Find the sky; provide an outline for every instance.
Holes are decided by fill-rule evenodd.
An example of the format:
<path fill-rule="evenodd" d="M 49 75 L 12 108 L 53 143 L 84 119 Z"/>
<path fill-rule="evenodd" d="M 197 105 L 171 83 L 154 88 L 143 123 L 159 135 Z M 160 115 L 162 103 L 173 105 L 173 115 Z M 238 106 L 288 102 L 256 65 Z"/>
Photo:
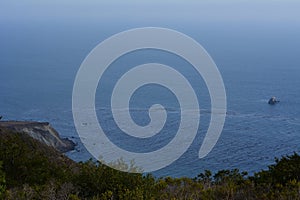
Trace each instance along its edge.
<path fill-rule="evenodd" d="M 250 51 L 254 51 L 259 46 L 263 46 L 270 48 L 293 49 L 300 44 L 300 0 L 192 0 L 77 0 L 0 0 L 0 43 L 4 48 L 0 49 L 0 53 L 7 48 L 13 53 L 17 52 L 19 46 L 34 45 L 39 54 L 42 45 L 49 49 L 53 48 L 55 53 L 57 47 L 66 48 L 72 43 L 77 46 L 85 49 L 86 53 L 100 42 L 114 34 L 133 28 L 146 27 L 161 27 L 173 29 L 184 33 L 195 39 L 212 53 L 217 52 L 221 54 L 225 51 L 219 46 L 235 46 L 230 49 L 237 49 L 239 53 L 254 41 L 257 45 Z M 290 50 L 287 55 L 295 56 L 298 52 Z M 70 46 L 68 50 L 73 50 Z M 274 58 L 273 54 L 269 56 Z"/>
<path fill-rule="evenodd" d="M 17 46 L 28 44 L 38 46 L 42 44 L 47 48 L 51 45 L 55 46 L 54 41 L 63 41 L 62 47 L 66 47 L 72 42 L 87 44 L 89 50 L 97 44 L 112 35 L 129 29 L 148 26 L 170 28 L 184 33 L 195 39 L 206 47 L 236 45 L 236 49 L 241 49 L 252 41 L 269 46 L 276 46 L 278 42 L 284 43 L 286 47 L 298 45 L 300 32 L 300 0 L 184 0 L 72 0 L 0 0 L 0 44 L 4 47 L 1 51 L 5 51 L 5 48 L 10 48 L 12 52 L 16 52 L 17 48 L 13 46 L 12 42 Z M 210 48 L 209 52 L 222 51 Z M 216 41 L 224 43 L 218 45 Z M 294 54 L 299 52 L 290 51 Z"/>
<path fill-rule="evenodd" d="M 155 0 L 150 1 L 126 0 L 91 0 L 87 1 L 81 0 L 29 0 L 25 1 L 13 0 L 1 0 L 0 5 L 0 22 L 16 22 L 37 21 L 41 20 L 50 21 L 73 21 L 90 22 L 97 21 L 103 23 L 111 23 L 115 22 L 124 23 L 139 23 L 154 24 L 166 23 L 211 22 L 259 22 L 276 23 L 280 22 L 289 23 L 300 23 L 300 1 L 292 0 L 255 0 L 251 1 L 245 0 L 227 0 L 229 1 L 217 0 L 203 1 L 189 0 L 185 1 L 181 0 L 167 0 L 163 1 Z"/>

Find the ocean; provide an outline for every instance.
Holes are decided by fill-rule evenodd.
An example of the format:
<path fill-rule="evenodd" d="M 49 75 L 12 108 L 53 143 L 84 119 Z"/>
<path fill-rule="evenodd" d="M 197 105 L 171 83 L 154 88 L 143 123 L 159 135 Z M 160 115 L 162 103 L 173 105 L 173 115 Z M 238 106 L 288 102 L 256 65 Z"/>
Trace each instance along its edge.
<path fill-rule="evenodd" d="M 190 25 L 182 26 L 171 25 L 167 27 L 177 30 L 193 38 L 203 46 L 214 60 L 223 78 L 227 97 L 227 115 L 223 131 L 216 145 L 210 153 L 202 159 L 198 159 L 198 151 L 208 127 L 210 116 L 210 98 L 204 82 L 186 62 L 180 58 L 167 52 L 157 51 L 151 49 L 133 52 L 116 61 L 101 81 L 106 87 L 97 89 L 96 100 L 96 109 L 98 118 L 101 122 L 101 126 L 110 134 L 109 138 L 122 147 L 137 152 L 149 151 L 160 148 L 168 143 L 176 132 L 180 118 L 180 110 L 179 105 L 174 96 L 165 88 L 154 85 L 147 85 L 136 92 L 130 105 L 132 118 L 140 125 L 145 125 L 149 124 L 148 109 L 152 104 L 159 103 L 163 105 L 169 113 L 167 123 L 159 137 L 139 140 L 131 138 L 129 145 L 123 142 L 128 136 L 122 134 L 114 122 L 109 105 L 109 98 L 111 94 L 111 89 L 119 77 L 133 66 L 144 63 L 155 62 L 163 63 L 173 67 L 185 75 L 195 89 L 199 102 L 201 117 L 200 124 L 197 135 L 193 143 L 181 157 L 170 165 L 152 173 L 157 176 L 193 177 L 207 169 L 214 171 L 237 168 L 252 174 L 274 163 L 274 158 L 300 151 L 300 62 L 299 58 L 300 34 L 300 28 L 290 25 L 278 25 L 237 24 L 233 27 L 207 24 L 199 27 Z M 95 24 L 80 24 L 62 22 L 55 24 L 46 24 L 42 21 L 37 20 L 35 24 L 13 22 L 7 23 L 1 22 L 0 43 L 0 113 L 4 120 L 23 120 L 48 121 L 60 133 L 61 137 L 68 137 L 78 144 L 75 150 L 66 155 L 77 161 L 84 161 L 91 157 L 80 141 L 79 137 L 74 125 L 72 113 L 72 90 L 76 74 L 81 64 L 90 51 L 99 43 L 112 35 L 131 28 L 142 27 L 142 23 L 129 26 L 110 25 L 95 27 Z M 281 102 L 273 106 L 268 105 L 268 99 L 275 95 Z"/>

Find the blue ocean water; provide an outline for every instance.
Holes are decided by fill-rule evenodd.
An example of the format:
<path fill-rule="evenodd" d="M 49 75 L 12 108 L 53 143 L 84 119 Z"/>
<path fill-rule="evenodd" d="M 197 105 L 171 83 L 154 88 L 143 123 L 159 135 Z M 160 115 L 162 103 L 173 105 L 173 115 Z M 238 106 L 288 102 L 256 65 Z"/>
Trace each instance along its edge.
<path fill-rule="evenodd" d="M 135 65 L 150 62 L 160 62 L 173 67 L 178 70 L 189 79 L 195 90 L 198 98 L 201 111 L 201 120 L 198 133 L 192 145 L 183 156 L 171 165 L 153 173 L 158 176 L 185 176 L 194 177 L 205 169 L 209 169 L 213 171 L 236 168 L 253 173 L 265 168 L 274 162 L 274 158 L 300 151 L 300 62 L 299 58 L 300 34 L 300 29 L 289 27 L 282 28 L 275 25 L 257 27 L 242 25 L 233 28 L 220 26 L 207 26 L 203 28 L 191 27 L 170 27 L 189 35 L 202 44 L 217 64 L 223 78 L 226 89 L 228 109 L 225 125 L 219 141 L 211 152 L 203 159 L 197 158 L 200 145 L 207 130 L 210 117 L 210 98 L 206 87 L 203 81 L 185 61 L 166 52 L 154 51 L 139 51 L 131 53 L 116 61 L 101 81 L 105 84 L 106 88 L 98 88 L 96 98 L 96 109 L 101 125 L 111 134 L 110 138 L 117 144 L 132 151 L 150 151 L 164 146 L 174 135 L 180 119 L 180 111 L 178 103 L 172 94 L 165 88 L 153 85 L 144 86 L 134 94 L 131 104 L 132 117 L 140 126 L 149 123 L 148 108 L 155 103 L 159 103 L 165 106 L 168 112 L 167 124 L 159 137 L 155 137 L 150 140 L 139 141 L 135 139 L 130 140 L 130 146 L 123 143 L 127 136 L 122 135 L 112 119 L 110 108 L 108 104 L 111 93 L 110 89 L 121 74 Z M 64 137 L 72 138 L 78 145 L 75 150 L 66 154 L 74 160 L 87 160 L 91 157 L 81 143 L 75 128 L 72 115 L 72 89 L 76 74 L 82 62 L 89 52 L 99 43 L 111 35 L 132 27 L 122 27 L 94 28 L 88 25 L 45 25 L 41 22 L 36 24 L 2 24 L 3 29 L 0 33 L 0 81 L 0 115 L 4 115 L 4 120 L 26 120 L 49 121 L 56 130 Z M 266 103 L 271 96 L 276 96 L 280 101 L 279 105 L 271 106 Z"/>

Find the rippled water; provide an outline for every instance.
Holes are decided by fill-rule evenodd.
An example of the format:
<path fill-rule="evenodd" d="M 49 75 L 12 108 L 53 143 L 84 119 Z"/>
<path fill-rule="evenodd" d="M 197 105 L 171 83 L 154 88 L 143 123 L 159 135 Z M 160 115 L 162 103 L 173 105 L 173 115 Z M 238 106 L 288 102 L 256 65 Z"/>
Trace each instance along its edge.
<path fill-rule="evenodd" d="M 145 62 L 160 61 L 173 67 L 180 71 L 190 80 L 199 99 L 201 117 L 200 126 L 196 138 L 191 146 L 184 155 L 170 166 L 155 172 L 159 176 L 194 176 L 206 169 L 215 170 L 237 168 L 253 172 L 263 169 L 274 162 L 274 158 L 300 151 L 300 85 L 299 36 L 293 35 L 294 39 L 287 39 L 288 35 L 282 36 L 279 32 L 276 38 L 268 38 L 268 34 L 247 36 L 249 40 L 244 39 L 246 31 L 236 35 L 226 31 L 221 35 L 207 33 L 199 36 L 195 30 L 187 33 L 199 41 L 205 47 L 217 64 L 223 77 L 227 93 L 228 109 L 225 125 L 221 136 L 217 144 L 207 157 L 198 160 L 198 152 L 209 123 L 210 115 L 210 102 L 208 93 L 204 83 L 184 61 L 177 57 L 160 52 L 136 52 L 116 62 L 102 82 L 106 84 L 106 88 L 97 90 L 96 105 L 97 114 L 105 130 L 111 134 L 110 138 L 117 144 L 133 151 L 150 151 L 161 147 L 174 137 L 180 117 L 180 111 L 175 98 L 164 88 L 150 85 L 140 89 L 134 96 L 131 105 L 131 115 L 138 124 L 145 125 L 149 122 L 148 107 L 154 103 L 162 103 L 168 111 L 168 121 L 160 136 L 146 141 L 140 141 L 133 139 L 128 147 L 123 142 L 126 136 L 117 135 L 120 131 L 114 124 L 109 106 L 110 89 L 121 74 L 132 66 Z M 72 87 L 76 73 L 82 61 L 87 54 L 104 36 L 91 35 L 91 40 L 82 37 L 79 33 L 66 37 L 59 34 L 47 33 L 48 39 L 35 38 L 31 33 L 31 29 L 18 40 L 12 40 L 17 34 L 8 26 L 7 30 L 1 33 L 1 44 L 7 48 L 1 48 L 0 61 L 0 114 L 7 120 L 28 120 L 49 121 L 59 132 L 62 136 L 72 138 L 78 145 L 75 150 L 66 154 L 76 160 L 87 160 L 90 156 L 80 142 L 74 126 L 71 107 Z M 266 103 L 271 96 L 277 96 L 280 100 L 279 104 L 271 106 Z M 274 43 L 281 46 L 283 50 L 275 50 Z M 117 67 L 121 64 L 125 66 L 120 71 Z M 187 133 L 190 128 L 186 127 Z"/>

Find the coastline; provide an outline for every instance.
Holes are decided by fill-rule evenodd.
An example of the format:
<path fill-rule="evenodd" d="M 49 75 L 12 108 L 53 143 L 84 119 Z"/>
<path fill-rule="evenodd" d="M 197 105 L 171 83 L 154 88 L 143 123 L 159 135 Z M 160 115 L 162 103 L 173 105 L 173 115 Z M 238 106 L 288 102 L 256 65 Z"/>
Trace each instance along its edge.
<path fill-rule="evenodd" d="M 58 132 L 51 126 L 49 122 L 26 121 L 16 121 L 11 120 L 7 121 L 0 121 L 0 129 L 6 129 L 11 130 L 17 132 L 22 132 L 39 141 L 58 150 L 59 152 L 64 153 L 74 150 L 74 149 L 76 145 L 73 141 L 67 138 L 61 138 Z"/>

